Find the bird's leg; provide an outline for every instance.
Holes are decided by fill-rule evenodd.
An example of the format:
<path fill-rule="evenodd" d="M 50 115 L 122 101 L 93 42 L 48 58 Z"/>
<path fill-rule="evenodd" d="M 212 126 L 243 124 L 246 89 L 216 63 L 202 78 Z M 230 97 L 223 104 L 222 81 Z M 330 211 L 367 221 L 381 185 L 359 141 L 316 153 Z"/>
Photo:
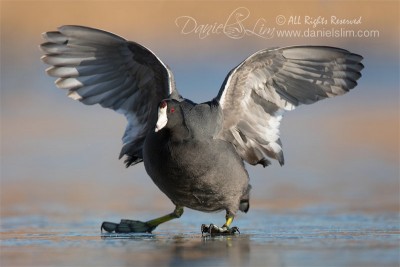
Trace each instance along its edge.
<path fill-rule="evenodd" d="M 208 226 L 204 224 L 201 226 L 201 230 L 202 234 L 204 233 L 208 233 L 211 235 L 231 235 L 237 233 L 235 232 L 240 233 L 238 227 L 229 227 L 233 221 L 234 217 L 234 215 L 228 211 L 227 211 L 225 224 L 221 227 L 219 227 L 213 224 L 211 224 Z"/>
<path fill-rule="evenodd" d="M 159 225 L 168 221 L 181 217 L 184 211 L 183 207 L 179 206 L 176 206 L 173 212 L 164 216 L 151 220 L 144 222 L 133 220 L 122 219 L 120 223 L 103 222 L 101 226 L 101 230 L 105 229 L 104 230 L 110 233 L 114 232 L 117 233 L 150 233 Z"/>

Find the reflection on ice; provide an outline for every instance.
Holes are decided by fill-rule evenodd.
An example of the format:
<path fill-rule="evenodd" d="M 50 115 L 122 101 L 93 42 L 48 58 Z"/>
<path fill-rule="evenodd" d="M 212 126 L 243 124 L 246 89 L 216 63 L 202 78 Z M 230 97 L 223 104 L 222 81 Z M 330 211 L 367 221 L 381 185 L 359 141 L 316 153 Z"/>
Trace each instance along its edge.
<path fill-rule="evenodd" d="M 207 215 L 189 212 L 179 220 L 160 228 L 152 234 L 100 234 L 98 219 L 91 217 L 81 218 L 77 220 L 64 220 L 48 216 L 41 219 L 37 216 L 27 216 L 2 218 L 1 225 L 2 263 L 6 265 L 37 266 L 64 265 L 98 265 L 129 266 L 133 265 L 150 266 L 272 266 L 293 265 L 297 266 L 318 265 L 325 266 L 327 261 L 334 266 L 396 266 L 399 262 L 399 215 L 395 213 L 375 214 L 331 214 L 314 212 L 294 213 L 269 213 L 254 209 L 249 215 L 240 217 L 237 223 L 241 230 L 241 234 L 232 236 L 202 237 L 199 227 L 202 222 L 207 223 Z M 144 214 L 140 217 L 154 216 L 154 214 Z M 20 253 L 24 251 L 31 251 L 36 253 Z"/>

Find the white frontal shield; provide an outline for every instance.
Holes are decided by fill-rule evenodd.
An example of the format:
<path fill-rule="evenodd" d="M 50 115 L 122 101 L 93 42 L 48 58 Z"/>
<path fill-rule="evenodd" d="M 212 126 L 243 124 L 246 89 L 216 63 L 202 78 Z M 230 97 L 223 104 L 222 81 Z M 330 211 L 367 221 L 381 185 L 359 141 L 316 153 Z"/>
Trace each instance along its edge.
<path fill-rule="evenodd" d="M 164 128 L 168 121 L 167 114 L 167 105 L 163 106 L 165 107 L 159 107 L 158 112 L 158 118 L 155 129 L 155 132 L 157 132 L 163 128 Z"/>

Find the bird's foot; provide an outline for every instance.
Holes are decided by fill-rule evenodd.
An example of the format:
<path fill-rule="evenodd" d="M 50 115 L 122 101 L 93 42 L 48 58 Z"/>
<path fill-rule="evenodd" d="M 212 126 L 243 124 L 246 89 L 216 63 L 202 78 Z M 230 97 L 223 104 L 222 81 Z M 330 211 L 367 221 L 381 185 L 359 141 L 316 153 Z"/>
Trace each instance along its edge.
<path fill-rule="evenodd" d="M 216 225 L 212 224 L 208 225 L 202 224 L 201 229 L 202 235 L 205 233 L 207 233 L 211 235 L 211 236 L 222 235 L 235 235 L 233 234 L 238 233 L 240 234 L 239 228 L 237 227 L 232 227 L 230 228 L 226 226 L 219 227 Z"/>
<path fill-rule="evenodd" d="M 101 231 L 105 230 L 106 232 L 111 233 L 115 232 L 116 233 L 151 233 L 156 227 L 157 226 L 152 226 L 145 222 L 144 222 L 133 220 L 122 219 L 119 224 L 117 223 L 107 222 L 103 222 L 101 226 Z"/>

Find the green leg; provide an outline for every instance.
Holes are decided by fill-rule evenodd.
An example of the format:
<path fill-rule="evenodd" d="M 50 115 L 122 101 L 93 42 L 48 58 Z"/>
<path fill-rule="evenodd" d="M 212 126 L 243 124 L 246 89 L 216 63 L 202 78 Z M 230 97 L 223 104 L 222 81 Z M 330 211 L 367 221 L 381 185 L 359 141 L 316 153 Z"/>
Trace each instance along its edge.
<path fill-rule="evenodd" d="M 234 216 L 228 213 L 226 215 L 226 221 L 224 225 L 222 226 L 228 228 L 229 228 L 229 227 L 233 221 L 234 217 Z"/>
<path fill-rule="evenodd" d="M 180 218 L 184 211 L 183 207 L 176 206 L 174 211 L 171 213 L 161 217 L 148 221 L 145 223 L 152 227 L 156 228 L 157 226 L 161 224 L 177 218 Z"/>
<path fill-rule="evenodd" d="M 100 230 L 104 230 L 110 233 L 114 232 L 117 233 L 151 233 L 157 226 L 161 224 L 177 218 L 181 217 L 184 211 L 183 207 L 179 206 L 176 206 L 174 211 L 171 213 L 161 217 L 145 222 L 130 220 L 122 219 L 119 224 L 110 222 L 103 222 Z"/>

